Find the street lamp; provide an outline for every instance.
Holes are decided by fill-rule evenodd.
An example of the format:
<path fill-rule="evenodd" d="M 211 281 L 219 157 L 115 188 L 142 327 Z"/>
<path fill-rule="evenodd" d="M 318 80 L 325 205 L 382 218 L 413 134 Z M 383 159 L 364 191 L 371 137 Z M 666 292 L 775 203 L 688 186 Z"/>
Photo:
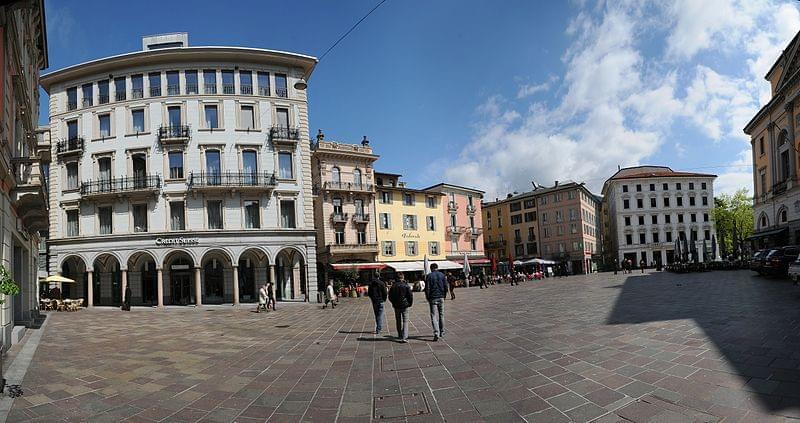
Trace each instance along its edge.
<path fill-rule="evenodd" d="M 298 90 L 306 90 L 307 88 L 307 83 L 304 77 L 302 77 L 294 84 L 294 88 Z"/>

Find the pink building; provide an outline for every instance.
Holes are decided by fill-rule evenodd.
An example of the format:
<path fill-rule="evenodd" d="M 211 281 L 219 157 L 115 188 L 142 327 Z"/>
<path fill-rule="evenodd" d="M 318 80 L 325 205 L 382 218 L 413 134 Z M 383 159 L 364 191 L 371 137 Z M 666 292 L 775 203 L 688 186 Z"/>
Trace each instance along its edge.
<path fill-rule="evenodd" d="M 442 183 L 425 189 L 426 190 L 440 192 L 446 196 L 446 205 L 443 212 L 443 219 L 445 223 L 446 237 L 445 249 L 448 260 L 462 262 L 465 253 L 469 256 L 471 264 L 488 264 L 485 254 L 483 244 L 483 234 L 481 204 L 484 192 L 476 189 Z"/>

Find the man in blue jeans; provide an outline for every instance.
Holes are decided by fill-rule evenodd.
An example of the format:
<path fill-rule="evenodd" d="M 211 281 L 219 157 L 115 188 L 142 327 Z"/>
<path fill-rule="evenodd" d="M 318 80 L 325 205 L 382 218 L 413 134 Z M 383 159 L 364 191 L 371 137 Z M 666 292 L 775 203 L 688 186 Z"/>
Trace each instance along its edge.
<path fill-rule="evenodd" d="M 438 271 L 438 265 L 434 263 L 430 265 L 431 272 L 425 278 L 425 295 L 430 307 L 431 322 L 434 333 L 434 342 L 445 335 L 444 324 L 444 314 L 443 303 L 448 291 L 448 285 L 444 274 Z"/>
<path fill-rule="evenodd" d="M 376 322 L 376 327 L 375 334 L 379 335 L 382 329 L 382 324 L 384 312 L 384 303 L 386 300 L 388 295 L 386 285 L 383 281 L 381 281 L 377 271 L 369 286 L 368 293 L 371 300 Z"/>

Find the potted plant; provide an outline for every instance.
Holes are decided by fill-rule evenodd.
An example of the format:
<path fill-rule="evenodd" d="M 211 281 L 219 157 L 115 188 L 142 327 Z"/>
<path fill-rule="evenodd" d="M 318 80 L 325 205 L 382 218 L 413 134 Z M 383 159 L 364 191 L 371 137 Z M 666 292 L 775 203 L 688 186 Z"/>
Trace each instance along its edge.
<path fill-rule="evenodd" d="M 20 287 L 14 282 L 6 268 L 2 265 L 0 265 L 0 293 L 8 296 L 16 295 L 20 293 Z M 2 345 L 0 348 L 0 392 L 4 392 L 6 381 L 2 374 L 3 358 L 4 354 Z M 5 304 L 5 298 L 0 298 L 0 305 Z"/>

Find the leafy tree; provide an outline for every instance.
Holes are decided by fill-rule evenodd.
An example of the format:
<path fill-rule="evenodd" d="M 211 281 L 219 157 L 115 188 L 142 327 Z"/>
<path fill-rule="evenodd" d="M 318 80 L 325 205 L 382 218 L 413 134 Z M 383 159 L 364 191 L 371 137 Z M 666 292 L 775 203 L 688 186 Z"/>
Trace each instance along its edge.
<path fill-rule="evenodd" d="M 723 255 L 740 253 L 743 249 L 745 244 L 745 240 L 753 233 L 754 225 L 752 202 L 748 189 L 742 188 L 732 195 L 727 194 L 723 194 L 714 199 L 714 208 L 712 212 L 716 225 L 718 238 L 717 241 Z"/>

